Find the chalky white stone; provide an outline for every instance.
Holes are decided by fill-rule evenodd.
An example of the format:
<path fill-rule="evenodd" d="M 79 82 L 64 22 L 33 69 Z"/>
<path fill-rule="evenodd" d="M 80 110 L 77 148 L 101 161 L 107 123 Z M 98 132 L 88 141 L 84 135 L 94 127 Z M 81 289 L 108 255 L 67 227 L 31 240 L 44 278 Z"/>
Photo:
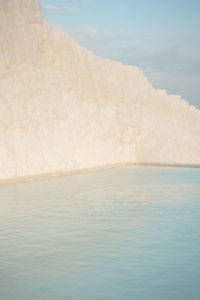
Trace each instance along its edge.
<path fill-rule="evenodd" d="M 130 66 L 99 57 L 81 46 L 63 31 L 55 28 L 45 20 L 41 12 L 41 7 L 37 0 L 0 0 L 0 180 L 43 174 L 63 172 L 112 165 L 131 163 L 146 163 L 150 162 L 172 164 L 200 164 L 200 111 L 183 100 L 179 96 L 169 95 L 163 90 L 157 90 L 152 87 L 139 68 Z"/>

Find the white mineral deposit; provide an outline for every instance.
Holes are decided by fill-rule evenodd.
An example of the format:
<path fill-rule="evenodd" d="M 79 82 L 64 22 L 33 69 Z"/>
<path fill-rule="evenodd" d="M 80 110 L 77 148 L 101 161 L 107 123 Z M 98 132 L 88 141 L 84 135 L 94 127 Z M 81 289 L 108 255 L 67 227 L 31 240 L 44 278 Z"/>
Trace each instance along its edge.
<path fill-rule="evenodd" d="M 63 31 L 55 28 L 42 16 L 41 7 L 37 0 L 0 0 L 0 180 L 46 174 L 68 172 L 75 170 L 95 168 L 111 165 L 141 163 L 182 164 L 200 164 L 200 111 L 176 95 L 168 95 L 166 91 L 154 89 L 144 76 L 142 71 L 138 67 L 127 66 L 120 63 L 99 57 L 81 46 Z"/>

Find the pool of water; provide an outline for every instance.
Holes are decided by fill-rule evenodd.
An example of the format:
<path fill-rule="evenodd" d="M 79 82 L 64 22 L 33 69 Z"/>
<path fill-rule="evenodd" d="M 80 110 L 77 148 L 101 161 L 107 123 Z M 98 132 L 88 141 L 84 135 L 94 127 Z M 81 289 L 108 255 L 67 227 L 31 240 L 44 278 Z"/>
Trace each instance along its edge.
<path fill-rule="evenodd" d="M 42 299 L 109 300 L 200 300 L 200 169 L 149 167 L 132 167 L 126 168 L 114 169 L 23 183 L 4 185 L 0 186 L 0 300 Z"/>

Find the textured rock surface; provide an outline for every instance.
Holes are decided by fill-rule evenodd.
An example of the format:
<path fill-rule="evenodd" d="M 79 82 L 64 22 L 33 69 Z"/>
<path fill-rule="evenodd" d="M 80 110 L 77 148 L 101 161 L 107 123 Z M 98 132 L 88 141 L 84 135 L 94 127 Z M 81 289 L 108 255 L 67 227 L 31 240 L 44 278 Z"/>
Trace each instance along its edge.
<path fill-rule="evenodd" d="M 155 90 L 147 80 L 140 69 L 97 57 L 89 51 L 79 46 L 77 42 L 62 31 L 54 28 L 42 16 L 40 4 L 35 0 L 0 0 L 0 179 L 4 179 L 85 168 L 91 168 L 110 164 L 144 162 L 177 163 L 200 163 L 200 112 L 178 96 L 169 96 L 164 90 Z"/>

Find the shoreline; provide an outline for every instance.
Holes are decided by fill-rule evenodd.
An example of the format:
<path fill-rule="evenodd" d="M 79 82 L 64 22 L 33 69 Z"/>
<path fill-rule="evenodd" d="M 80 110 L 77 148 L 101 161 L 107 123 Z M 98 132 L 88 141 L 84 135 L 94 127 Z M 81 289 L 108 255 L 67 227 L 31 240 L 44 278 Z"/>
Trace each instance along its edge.
<path fill-rule="evenodd" d="M 93 172 L 103 170 L 116 168 L 129 167 L 137 167 L 135 166 L 142 167 L 168 167 L 187 168 L 196 169 L 200 168 L 200 164 L 184 163 L 172 163 L 150 162 L 136 162 L 134 163 L 123 163 L 106 165 L 92 168 L 79 169 L 68 171 L 60 171 L 41 174 L 27 176 L 11 177 L 13 178 L 4 179 L 0 179 L 0 185 L 10 184 L 15 183 L 21 183 L 26 182 L 51 178 L 61 177 L 78 174 L 85 173 Z"/>

